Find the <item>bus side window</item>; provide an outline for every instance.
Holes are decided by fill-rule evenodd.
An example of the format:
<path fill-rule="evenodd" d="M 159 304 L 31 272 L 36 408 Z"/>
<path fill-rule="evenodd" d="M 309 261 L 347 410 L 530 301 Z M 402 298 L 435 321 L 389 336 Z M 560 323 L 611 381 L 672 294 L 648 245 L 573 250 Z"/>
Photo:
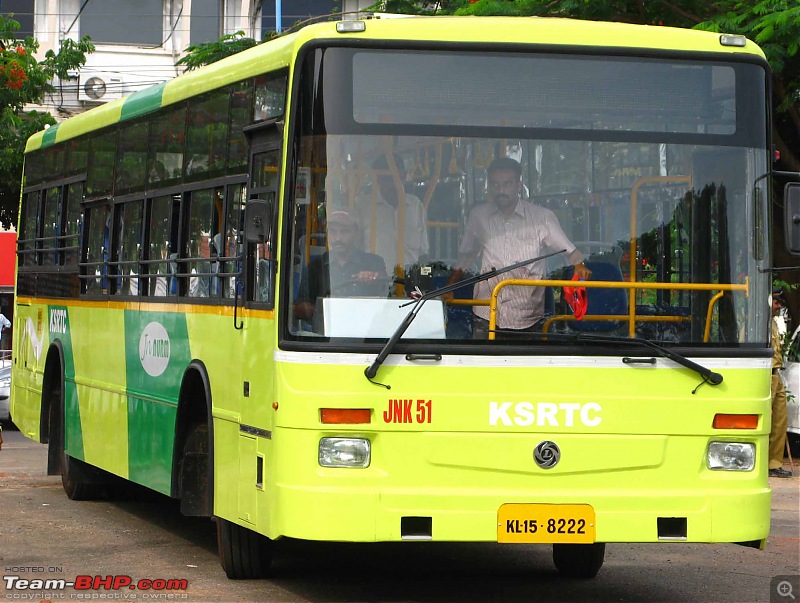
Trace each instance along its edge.
<path fill-rule="evenodd" d="M 142 201 L 138 200 L 117 207 L 117 214 L 114 259 L 116 263 L 116 269 L 117 278 L 114 293 L 124 295 L 138 295 L 140 290 L 139 273 L 139 257 L 142 222 Z"/>
<path fill-rule="evenodd" d="M 216 208 L 214 200 L 221 196 L 221 189 L 204 189 L 192 192 L 189 198 L 187 243 L 185 271 L 189 274 L 188 296 L 205 298 L 218 295 L 218 278 L 212 276 L 217 263 L 212 261 L 212 235 L 219 227 L 215 224 Z"/>
<path fill-rule="evenodd" d="M 172 214 L 172 195 L 167 195 L 154 198 L 150 201 L 150 209 L 147 233 L 147 256 L 143 262 L 147 267 L 147 273 L 151 276 L 147 279 L 147 295 L 162 297 L 170 294 L 173 279 L 169 273 L 168 259 L 173 252 L 170 240 L 171 233 L 170 222 Z"/>
<path fill-rule="evenodd" d="M 110 214 L 108 205 L 105 203 L 86 208 L 86 245 L 84 254 L 83 279 L 82 291 L 87 294 L 103 294 L 107 288 L 106 272 L 107 268 L 106 262 L 109 246 L 108 218 Z"/>

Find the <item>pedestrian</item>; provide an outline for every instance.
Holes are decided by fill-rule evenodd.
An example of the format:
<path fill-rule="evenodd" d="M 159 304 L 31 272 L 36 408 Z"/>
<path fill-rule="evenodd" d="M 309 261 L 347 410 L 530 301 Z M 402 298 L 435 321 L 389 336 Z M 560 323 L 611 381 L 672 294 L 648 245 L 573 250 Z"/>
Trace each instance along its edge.
<path fill-rule="evenodd" d="M 773 353 L 771 387 L 772 404 L 771 415 L 771 430 L 769 436 L 769 450 L 768 473 L 770 477 L 785 478 L 792 477 L 792 472 L 782 468 L 786 445 L 787 431 L 787 401 L 786 392 L 779 372 L 783 367 L 783 356 L 781 342 L 781 334 L 778 324 L 778 319 L 782 305 L 780 290 L 774 290 L 772 297 L 772 310 L 773 314 L 772 327 L 772 341 Z"/>

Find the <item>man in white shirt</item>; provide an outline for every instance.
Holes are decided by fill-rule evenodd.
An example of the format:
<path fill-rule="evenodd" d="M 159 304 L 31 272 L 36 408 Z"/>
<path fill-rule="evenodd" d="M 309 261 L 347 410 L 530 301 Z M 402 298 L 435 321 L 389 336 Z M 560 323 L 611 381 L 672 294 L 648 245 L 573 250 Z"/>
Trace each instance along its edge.
<path fill-rule="evenodd" d="M 358 212 L 365 250 L 379 255 L 383 258 L 389 274 L 395 274 L 397 265 L 403 267 L 412 265 L 419 261 L 420 257 L 429 252 L 429 243 L 427 230 L 427 213 L 420 199 L 404 191 L 403 186 L 406 175 L 403 160 L 398 154 L 392 154 L 390 161 L 385 154 L 380 156 L 373 162 L 373 185 L 369 195 L 360 197 Z"/>
<path fill-rule="evenodd" d="M 481 256 L 480 272 L 503 267 L 550 252 L 563 249 L 579 278 L 588 279 L 592 272 L 584 264 L 582 255 L 564 233 L 554 213 L 548 209 L 537 206 L 522 198 L 521 165 L 515 160 L 504 156 L 494 160 L 487 170 L 489 201 L 473 209 L 469 217 L 460 247 L 458 264 L 450 281 L 455 282 Z M 503 289 L 498 299 L 497 328 L 506 331 L 524 332 L 536 329 L 544 314 L 544 287 L 511 286 Z M 501 281 L 511 279 L 541 279 L 545 277 L 546 261 L 539 261 L 476 284 L 473 298 L 488 299 L 494 287 Z M 486 338 L 488 331 L 489 308 L 485 306 L 474 306 L 473 338 Z"/>

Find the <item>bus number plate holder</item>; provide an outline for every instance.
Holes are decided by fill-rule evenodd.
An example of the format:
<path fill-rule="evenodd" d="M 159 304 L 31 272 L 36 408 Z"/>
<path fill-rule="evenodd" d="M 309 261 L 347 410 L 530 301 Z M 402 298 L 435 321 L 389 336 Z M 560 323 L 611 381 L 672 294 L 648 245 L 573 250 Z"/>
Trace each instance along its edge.
<path fill-rule="evenodd" d="M 587 504 L 508 503 L 500 506 L 497 516 L 497 542 L 502 543 L 567 543 L 586 544 L 595 542 L 596 517 L 593 507 Z"/>

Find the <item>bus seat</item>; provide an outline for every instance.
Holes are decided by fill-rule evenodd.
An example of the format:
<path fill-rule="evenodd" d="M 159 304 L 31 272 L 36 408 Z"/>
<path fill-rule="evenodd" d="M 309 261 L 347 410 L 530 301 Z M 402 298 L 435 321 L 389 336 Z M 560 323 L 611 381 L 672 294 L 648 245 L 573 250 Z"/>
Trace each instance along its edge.
<path fill-rule="evenodd" d="M 617 245 L 597 242 L 576 243 L 581 250 L 597 246 L 601 251 L 585 254 L 587 268 L 592 271 L 591 280 L 623 282 L 623 277 L 620 262 L 622 255 L 622 250 Z M 621 289 L 587 288 L 587 315 L 624 315 L 628 313 L 628 297 L 627 290 Z M 570 329 L 585 332 L 609 332 L 619 328 L 622 323 L 618 321 L 594 321 L 584 320 L 569 322 Z M 565 279 L 571 279 L 575 269 L 569 266 L 565 275 Z"/>
<path fill-rule="evenodd" d="M 308 260 L 325 252 L 326 248 L 326 233 L 313 233 L 313 234 L 301 236 L 298 241 L 298 245 L 301 255 L 305 260 L 306 249 L 308 244 Z"/>

